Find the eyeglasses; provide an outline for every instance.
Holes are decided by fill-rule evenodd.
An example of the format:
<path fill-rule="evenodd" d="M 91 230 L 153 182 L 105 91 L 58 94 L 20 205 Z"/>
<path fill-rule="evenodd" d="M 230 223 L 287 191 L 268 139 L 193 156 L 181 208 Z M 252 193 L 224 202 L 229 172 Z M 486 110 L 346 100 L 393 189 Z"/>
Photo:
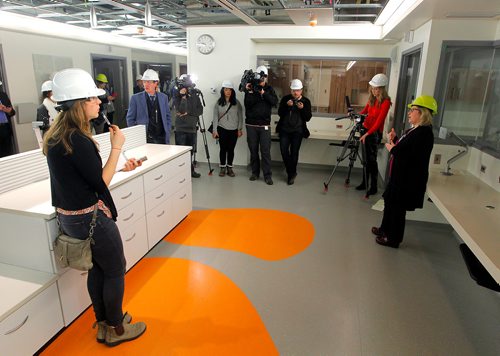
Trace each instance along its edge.
<path fill-rule="evenodd" d="M 412 111 L 417 111 L 417 112 L 421 113 L 421 110 L 417 108 L 411 108 L 407 111 L 410 113 L 414 112 Z"/>

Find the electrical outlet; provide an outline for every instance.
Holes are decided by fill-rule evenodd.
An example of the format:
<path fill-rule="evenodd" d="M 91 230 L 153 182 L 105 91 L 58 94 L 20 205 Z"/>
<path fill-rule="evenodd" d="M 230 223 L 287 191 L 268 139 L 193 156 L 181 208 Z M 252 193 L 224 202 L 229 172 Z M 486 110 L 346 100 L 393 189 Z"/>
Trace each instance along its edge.
<path fill-rule="evenodd" d="M 485 165 L 481 165 L 480 170 L 481 173 L 485 173 L 487 167 Z"/>
<path fill-rule="evenodd" d="M 433 163 L 436 164 L 440 164 L 441 162 L 441 154 L 435 154 Z"/>

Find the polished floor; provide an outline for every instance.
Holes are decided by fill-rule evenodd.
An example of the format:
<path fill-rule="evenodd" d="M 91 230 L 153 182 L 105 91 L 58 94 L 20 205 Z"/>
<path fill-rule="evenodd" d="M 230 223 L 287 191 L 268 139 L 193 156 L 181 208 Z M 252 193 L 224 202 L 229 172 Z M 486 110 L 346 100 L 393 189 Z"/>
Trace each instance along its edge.
<path fill-rule="evenodd" d="M 274 186 L 268 186 L 261 180 L 250 182 L 245 167 L 236 167 L 236 178 L 208 176 L 206 164 L 198 168 L 203 177 L 193 180 L 193 203 L 195 211 L 127 274 L 126 308 L 134 315 L 151 320 L 149 329 L 143 338 L 153 345 L 150 349 L 141 348 L 142 354 L 175 355 L 244 355 L 500 355 L 500 299 L 498 294 L 477 286 L 469 276 L 460 254 L 456 238 L 450 226 L 408 221 L 404 242 L 398 250 L 376 245 L 369 229 L 379 223 L 382 213 L 370 208 L 379 198 L 364 200 L 361 193 L 343 186 L 345 172 L 337 171 L 326 195 L 322 186 L 331 171 L 327 169 L 301 167 L 295 185 L 287 186 L 278 165 L 274 169 Z M 88 311 L 47 348 L 46 354 L 56 354 L 65 335 L 70 342 L 101 347 L 89 353 L 136 354 L 141 339 L 112 349 L 94 343 L 95 331 L 91 330 L 92 316 Z M 149 299 L 145 295 L 162 297 Z"/>

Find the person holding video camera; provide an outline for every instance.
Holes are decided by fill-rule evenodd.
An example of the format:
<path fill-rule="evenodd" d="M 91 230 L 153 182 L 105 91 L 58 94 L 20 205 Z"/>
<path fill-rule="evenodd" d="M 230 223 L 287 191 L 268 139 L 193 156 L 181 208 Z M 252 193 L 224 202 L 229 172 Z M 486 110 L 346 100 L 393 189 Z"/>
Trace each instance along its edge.
<path fill-rule="evenodd" d="M 199 97 L 200 93 L 197 89 L 194 88 L 194 84 L 191 80 L 189 75 L 183 74 L 177 82 L 177 92 L 174 97 L 174 107 L 176 108 L 175 131 L 175 144 L 177 145 L 192 146 L 191 155 L 191 176 L 194 178 L 198 178 L 202 175 L 195 171 L 193 160 L 194 154 L 196 147 L 197 126 L 199 121 L 199 116 L 203 114 L 203 106 Z"/>
<path fill-rule="evenodd" d="M 408 107 L 408 120 L 411 126 L 401 137 L 397 138 L 394 128 L 388 133 L 388 142 L 385 146 L 390 153 L 389 164 L 389 178 L 383 195 L 384 199 L 384 210 L 383 217 L 380 227 L 372 227 L 371 231 L 376 237 L 376 243 L 387 247 L 398 248 L 403 239 L 405 224 L 406 211 L 412 211 L 423 207 L 424 196 L 429 174 L 429 162 L 434 142 L 432 127 L 432 116 L 437 114 L 437 102 L 433 97 L 424 95 L 416 98 Z"/>
<path fill-rule="evenodd" d="M 214 139 L 219 139 L 220 153 L 220 169 L 219 176 L 223 178 L 226 174 L 231 177 L 235 176 L 233 169 L 234 150 L 238 139 L 243 134 L 242 129 L 243 122 L 242 107 L 240 103 L 237 99 L 232 81 L 224 80 L 221 86 L 220 97 L 214 106 L 213 127 L 212 135 Z"/>
<path fill-rule="evenodd" d="M 377 156 L 378 146 L 381 141 L 385 119 L 392 104 L 390 98 L 387 93 L 386 88 L 388 81 L 388 77 L 384 74 L 380 73 L 375 75 L 369 83 L 370 87 L 370 94 L 368 102 L 365 107 L 360 113 L 367 115 L 363 123 L 364 132 L 360 138 L 360 140 L 364 147 L 365 161 L 363 180 L 356 188 L 356 190 L 366 190 L 368 186 L 370 187 L 367 192 L 367 196 L 377 194 L 378 172 Z M 365 176 L 370 180 L 365 182 Z"/>
<path fill-rule="evenodd" d="M 278 102 L 278 98 L 273 88 L 267 84 L 268 74 L 268 69 L 264 66 L 260 66 L 255 70 L 259 76 L 258 83 L 246 83 L 244 101 L 246 118 L 247 140 L 250 152 L 250 159 L 252 173 L 250 178 L 251 182 L 257 180 L 260 173 L 261 160 L 262 157 L 262 167 L 265 183 L 269 185 L 273 185 L 271 166 L 271 157 L 270 153 L 271 139 L 271 132 L 270 128 L 272 107 L 276 106 Z M 259 147 L 261 154 L 261 158 L 259 157 Z"/>
<path fill-rule="evenodd" d="M 293 79 L 290 86 L 291 94 L 285 95 L 281 100 L 279 105 L 278 112 L 280 118 L 276 130 L 279 134 L 281 155 L 287 172 L 287 184 L 292 186 L 297 175 L 297 167 L 300 147 L 303 137 L 308 137 L 308 132 L 306 124 L 312 117 L 310 100 L 302 95 L 302 91 L 303 87 L 302 82 L 298 79 Z"/>

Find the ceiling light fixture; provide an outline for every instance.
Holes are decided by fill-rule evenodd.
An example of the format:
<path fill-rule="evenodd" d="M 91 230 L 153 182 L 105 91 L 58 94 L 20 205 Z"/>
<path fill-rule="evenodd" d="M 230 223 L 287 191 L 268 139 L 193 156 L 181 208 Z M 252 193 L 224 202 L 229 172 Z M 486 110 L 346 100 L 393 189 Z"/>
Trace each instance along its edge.
<path fill-rule="evenodd" d="M 149 3 L 149 1 L 147 1 L 145 5 L 144 18 L 144 20 L 145 26 L 149 26 L 148 27 L 152 26 L 152 18 L 151 7 Z"/>
<path fill-rule="evenodd" d="M 90 9 L 90 27 L 92 28 L 96 28 L 98 26 L 97 19 L 96 10 L 94 6 L 91 6 Z"/>

